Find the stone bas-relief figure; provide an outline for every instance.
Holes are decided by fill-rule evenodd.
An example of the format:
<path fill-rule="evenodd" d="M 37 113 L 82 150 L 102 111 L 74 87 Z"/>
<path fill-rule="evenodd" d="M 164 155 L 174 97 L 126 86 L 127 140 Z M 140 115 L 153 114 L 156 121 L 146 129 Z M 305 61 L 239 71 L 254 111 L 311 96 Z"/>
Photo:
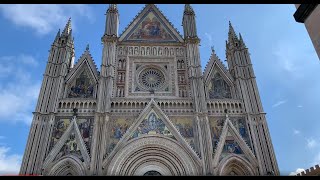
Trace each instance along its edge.
<path fill-rule="evenodd" d="M 261 103 L 248 50 L 242 37 L 238 37 L 230 22 L 226 48 L 228 69 L 212 50 L 212 54 L 204 70 L 201 68 L 199 48 L 200 39 L 197 33 L 195 10 L 187 3 L 182 13 L 183 36 L 178 32 L 158 8 L 152 4 L 145 5 L 143 9 L 120 35 L 118 34 L 120 13 L 116 4 L 110 4 L 106 14 L 106 24 L 102 38 L 103 47 L 101 64 L 97 66 L 91 56 L 89 46 L 74 64 L 74 44 L 70 18 L 63 30 L 58 32 L 52 45 L 37 105 L 35 111 L 21 167 L 20 174 L 81 176 L 90 175 L 159 176 L 198 175 L 265 175 L 269 172 L 280 175 Z"/>

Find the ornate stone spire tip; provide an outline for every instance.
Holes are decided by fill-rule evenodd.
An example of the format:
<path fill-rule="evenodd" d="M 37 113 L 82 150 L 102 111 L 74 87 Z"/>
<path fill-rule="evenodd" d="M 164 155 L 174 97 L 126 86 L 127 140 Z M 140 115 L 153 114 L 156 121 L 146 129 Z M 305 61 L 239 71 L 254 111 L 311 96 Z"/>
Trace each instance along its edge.
<path fill-rule="evenodd" d="M 109 9 L 115 10 L 116 8 L 117 10 L 117 4 L 109 4 Z"/>
<path fill-rule="evenodd" d="M 229 21 L 229 33 L 234 33 L 234 30 L 230 20 Z"/>
<path fill-rule="evenodd" d="M 229 41 L 234 38 L 238 39 L 236 38 L 238 38 L 231 23 L 231 21 L 229 21 L 229 30 L 228 34 L 229 38 L 228 36 Z"/>
<path fill-rule="evenodd" d="M 86 51 L 89 51 L 89 44 L 87 44 L 86 47 Z"/>
<path fill-rule="evenodd" d="M 184 12 L 186 13 L 193 14 L 194 14 L 194 11 L 191 5 L 189 4 L 185 4 Z"/>
<path fill-rule="evenodd" d="M 109 4 L 109 8 L 108 8 L 107 12 L 112 13 L 118 13 L 117 4 Z"/>
<path fill-rule="evenodd" d="M 66 35 L 70 34 L 71 30 L 72 32 L 71 25 L 71 18 L 70 16 L 65 27 L 62 33 L 63 34 L 68 34 Z"/>

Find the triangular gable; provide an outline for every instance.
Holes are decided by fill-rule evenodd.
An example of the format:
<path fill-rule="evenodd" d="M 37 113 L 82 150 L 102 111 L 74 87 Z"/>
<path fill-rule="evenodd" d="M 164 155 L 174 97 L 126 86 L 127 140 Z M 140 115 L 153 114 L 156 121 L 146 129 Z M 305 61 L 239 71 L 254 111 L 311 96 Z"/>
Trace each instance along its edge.
<path fill-rule="evenodd" d="M 212 73 L 217 70 L 229 85 L 232 87 L 233 81 L 233 79 L 231 75 L 227 69 L 221 61 L 217 56 L 213 50 L 210 59 L 205 68 L 204 73 L 204 80 L 206 85 L 210 80 L 212 76 Z"/>
<path fill-rule="evenodd" d="M 68 74 L 66 78 L 66 83 L 69 83 L 79 76 L 81 72 L 82 72 L 84 68 L 88 68 L 87 69 L 90 75 L 94 81 L 94 83 L 97 83 L 98 81 L 98 73 L 97 68 L 91 56 L 88 48 L 87 48 L 80 58 L 76 64 L 71 70 Z"/>
<path fill-rule="evenodd" d="M 175 139 L 174 135 L 171 133 L 169 129 L 165 124 L 162 119 L 158 116 L 156 112 L 152 109 L 144 118 L 144 119 L 137 128 L 132 134 L 130 138 L 127 140 L 130 140 L 144 135 L 153 134 L 160 134 L 165 136 L 171 138 Z"/>
<path fill-rule="evenodd" d="M 52 162 L 66 155 L 68 155 L 64 153 L 62 148 L 66 146 L 69 146 L 68 150 L 71 154 L 73 153 L 78 154 L 83 157 L 83 161 L 87 164 L 91 163 L 90 162 L 90 157 L 88 153 L 87 148 L 84 141 L 83 140 L 79 129 L 76 120 L 75 116 L 67 129 L 48 155 L 45 160 L 43 166 L 44 169 Z M 56 158 L 58 157 L 56 156 L 62 153 L 61 157 Z"/>
<path fill-rule="evenodd" d="M 169 119 L 166 115 L 156 103 L 152 98 L 149 103 L 139 116 L 131 126 L 122 137 L 104 162 L 106 162 L 112 158 L 117 152 L 131 140 L 140 136 L 147 136 L 150 134 L 159 134 L 168 137 L 172 138 L 179 142 L 195 159 L 199 159 L 199 155 L 196 152 L 181 135 L 178 131 L 173 123 Z"/>
<path fill-rule="evenodd" d="M 250 138 L 248 129 L 248 125 L 245 121 L 245 118 L 243 117 L 236 117 L 238 118 L 233 118 L 230 120 L 235 128 L 242 138 L 251 149 L 252 149 L 251 141 Z"/>
<path fill-rule="evenodd" d="M 214 166 L 218 166 L 217 165 L 226 154 L 242 154 L 252 163 L 257 163 L 256 160 L 255 155 L 254 155 L 249 147 L 238 132 L 229 119 L 227 115 L 226 119 L 221 135 L 219 142 L 215 150 L 213 162 L 214 162 Z"/>
<path fill-rule="evenodd" d="M 144 8 L 136 17 L 129 26 L 125 30 L 120 37 L 118 41 L 139 42 L 143 42 L 147 41 L 156 42 L 183 42 L 183 38 L 157 7 L 152 4 L 147 4 Z"/>

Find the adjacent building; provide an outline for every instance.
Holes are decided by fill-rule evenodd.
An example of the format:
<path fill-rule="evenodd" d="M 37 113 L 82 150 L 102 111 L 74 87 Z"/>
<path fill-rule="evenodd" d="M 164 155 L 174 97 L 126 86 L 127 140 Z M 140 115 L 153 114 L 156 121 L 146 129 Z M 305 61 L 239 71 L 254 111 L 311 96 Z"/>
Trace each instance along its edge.
<path fill-rule="evenodd" d="M 295 4 L 295 5 L 297 9 L 294 15 L 295 20 L 300 23 L 304 23 L 312 42 L 315 49 L 320 60 L 320 6 L 317 5 L 319 4 Z"/>

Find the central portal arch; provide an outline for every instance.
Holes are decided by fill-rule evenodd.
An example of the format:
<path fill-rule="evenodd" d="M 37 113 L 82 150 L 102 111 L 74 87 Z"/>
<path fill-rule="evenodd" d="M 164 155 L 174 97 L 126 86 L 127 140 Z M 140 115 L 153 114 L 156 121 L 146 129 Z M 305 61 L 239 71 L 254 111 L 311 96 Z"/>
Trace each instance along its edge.
<path fill-rule="evenodd" d="M 118 151 L 109 161 L 110 162 L 106 171 L 105 170 L 105 175 L 135 175 L 139 176 L 155 174 L 154 175 L 174 176 L 181 175 L 199 175 L 199 161 L 197 158 L 187 151 L 175 140 L 163 136 L 155 135 L 146 135 L 132 140 Z"/>

